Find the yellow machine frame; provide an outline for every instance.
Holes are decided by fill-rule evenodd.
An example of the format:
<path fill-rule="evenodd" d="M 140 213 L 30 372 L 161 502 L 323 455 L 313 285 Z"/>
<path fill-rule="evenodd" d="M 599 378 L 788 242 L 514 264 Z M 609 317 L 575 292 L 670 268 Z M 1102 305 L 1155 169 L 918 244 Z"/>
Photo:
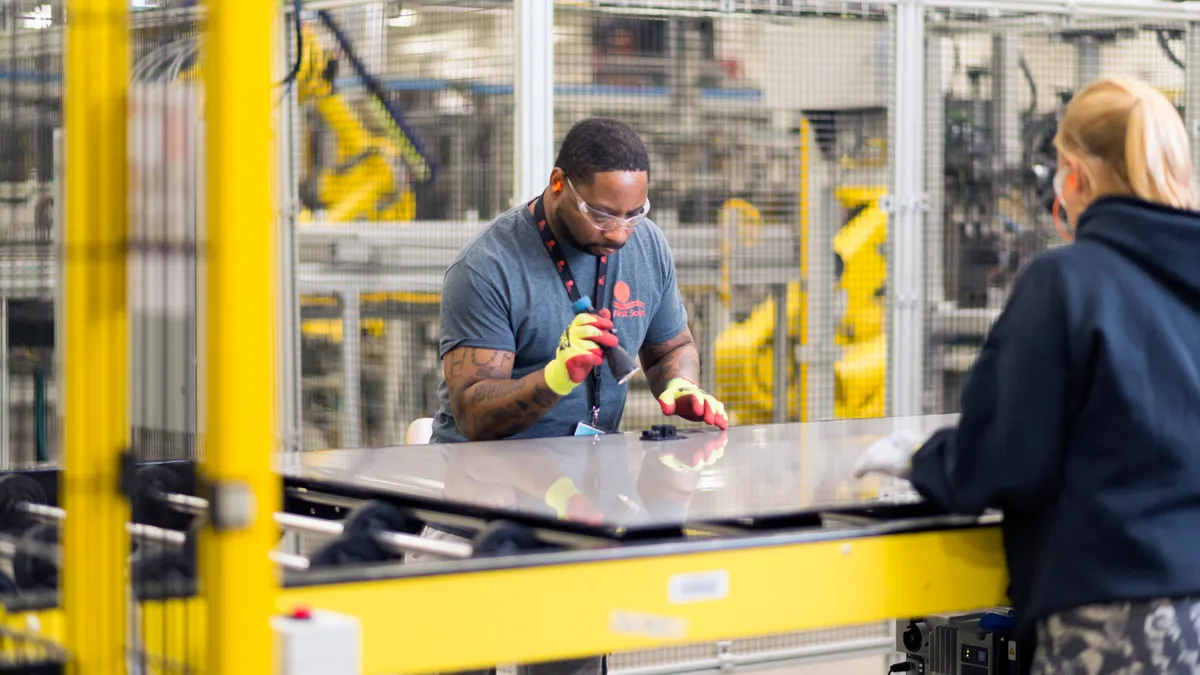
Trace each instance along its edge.
<path fill-rule="evenodd" d="M 457 671 L 506 663 L 527 663 L 680 644 L 776 634 L 1003 605 L 1007 580 L 1003 563 L 999 528 L 988 527 L 786 545 L 754 546 L 649 557 L 535 566 L 284 589 L 274 607 L 282 614 L 304 606 L 348 614 L 363 622 L 363 675 Z M 205 618 L 205 602 L 198 599 L 141 604 L 146 644 L 208 672 L 233 672 L 204 667 L 206 639 L 202 629 L 233 618 L 224 612 Z M 698 572 L 728 575 L 728 594 L 702 602 L 673 604 L 667 591 L 673 578 Z M 49 638 L 63 625 L 58 610 L 10 614 L 7 624 L 18 629 L 35 616 Z M 496 621 L 496 607 L 508 608 L 505 621 Z"/>

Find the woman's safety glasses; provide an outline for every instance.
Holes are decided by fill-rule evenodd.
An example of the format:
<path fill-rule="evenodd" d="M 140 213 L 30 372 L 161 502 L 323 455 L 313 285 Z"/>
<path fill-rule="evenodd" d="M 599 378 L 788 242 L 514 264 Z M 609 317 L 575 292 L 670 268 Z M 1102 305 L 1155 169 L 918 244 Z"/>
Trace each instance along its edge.
<path fill-rule="evenodd" d="M 577 199 L 578 209 L 593 226 L 602 231 L 611 232 L 622 228 L 632 229 L 642 220 L 646 217 L 650 209 L 650 201 L 646 201 L 639 211 L 631 215 L 617 216 L 591 206 L 585 202 L 574 187 L 569 177 L 566 182 Z"/>

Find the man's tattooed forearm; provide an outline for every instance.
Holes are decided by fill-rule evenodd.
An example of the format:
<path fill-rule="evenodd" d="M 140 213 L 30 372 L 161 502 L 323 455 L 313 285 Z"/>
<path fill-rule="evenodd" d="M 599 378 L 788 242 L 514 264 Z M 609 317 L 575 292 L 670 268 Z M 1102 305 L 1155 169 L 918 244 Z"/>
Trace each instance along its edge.
<path fill-rule="evenodd" d="M 558 401 L 558 396 L 534 379 L 477 382 L 467 393 L 470 403 L 467 419 L 458 420 L 470 437 L 480 439 L 500 439 L 512 436 L 530 427 L 543 417 Z"/>

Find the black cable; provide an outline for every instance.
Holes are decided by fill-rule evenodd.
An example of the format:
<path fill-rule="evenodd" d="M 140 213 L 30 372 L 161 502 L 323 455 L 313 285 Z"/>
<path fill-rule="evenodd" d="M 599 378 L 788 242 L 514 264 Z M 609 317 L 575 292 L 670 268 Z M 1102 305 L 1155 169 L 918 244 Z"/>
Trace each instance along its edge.
<path fill-rule="evenodd" d="M 1186 71 L 1186 65 L 1178 57 L 1171 48 L 1166 31 L 1160 29 L 1155 31 L 1158 43 L 1170 61 L 1179 68 Z"/>
<path fill-rule="evenodd" d="M 1027 112 L 1031 116 L 1036 112 L 1038 101 L 1038 89 L 1025 57 L 1021 54 L 1018 61 L 1019 66 L 1031 90 L 1031 102 Z"/>
<path fill-rule="evenodd" d="M 291 84 L 297 77 L 302 64 L 303 40 L 301 16 L 301 0 L 293 0 L 293 9 L 296 43 L 296 54 L 294 63 L 290 71 L 277 86 L 283 86 Z"/>

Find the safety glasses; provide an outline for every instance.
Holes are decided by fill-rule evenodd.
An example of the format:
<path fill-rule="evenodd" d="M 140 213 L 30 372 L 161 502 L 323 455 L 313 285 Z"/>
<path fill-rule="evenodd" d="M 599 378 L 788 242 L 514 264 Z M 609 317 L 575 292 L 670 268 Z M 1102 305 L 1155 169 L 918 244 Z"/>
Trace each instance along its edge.
<path fill-rule="evenodd" d="M 650 209 L 650 203 L 648 199 L 637 213 L 623 217 L 610 214 L 587 204 L 581 197 L 569 178 L 566 182 L 577 200 L 578 209 L 593 226 L 602 231 L 611 232 L 622 228 L 627 229 L 632 229 L 647 216 Z"/>

